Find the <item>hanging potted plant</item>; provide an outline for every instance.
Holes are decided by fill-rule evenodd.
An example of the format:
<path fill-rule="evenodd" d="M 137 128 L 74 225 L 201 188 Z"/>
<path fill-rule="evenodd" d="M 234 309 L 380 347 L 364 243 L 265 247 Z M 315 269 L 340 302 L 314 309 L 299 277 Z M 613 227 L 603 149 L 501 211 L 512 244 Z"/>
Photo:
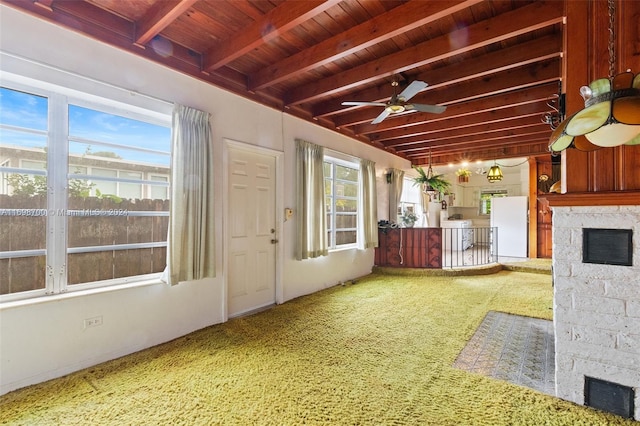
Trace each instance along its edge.
<path fill-rule="evenodd" d="M 430 194 L 431 199 L 431 195 L 446 193 L 451 184 L 446 180 L 442 174 L 438 175 L 433 175 L 431 168 L 426 172 L 422 167 L 416 166 L 411 166 L 418 174 L 418 176 L 414 178 L 414 186 L 421 186 L 424 192 Z"/>
<path fill-rule="evenodd" d="M 455 173 L 458 178 L 458 182 L 461 183 L 467 183 L 472 173 L 471 171 L 467 169 L 461 168 L 462 169 L 458 169 Z"/>

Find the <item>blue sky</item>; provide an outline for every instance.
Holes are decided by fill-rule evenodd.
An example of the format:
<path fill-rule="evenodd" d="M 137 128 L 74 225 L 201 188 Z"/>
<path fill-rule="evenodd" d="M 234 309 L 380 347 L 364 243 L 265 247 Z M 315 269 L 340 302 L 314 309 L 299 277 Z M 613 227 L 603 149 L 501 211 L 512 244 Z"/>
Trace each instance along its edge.
<path fill-rule="evenodd" d="M 71 136 L 97 141 L 89 144 L 74 142 L 70 144 L 70 152 L 81 154 L 86 152 L 90 146 L 90 152 L 108 151 L 116 153 L 125 160 L 169 166 L 170 159 L 168 155 L 161 155 L 119 147 L 99 145 L 101 142 L 166 152 L 170 152 L 170 128 L 150 124 L 115 115 L 92 110 L 70 104 L 69 113 L 69 130 Z M 2 124 L 43 131 L 47 130 L 47 98 L 0 88 L 0 123 Z M 25 147 L 42 148 L 46 145 L 45 136 L 2 129 L 0 133 L 0 145 L 17 145 Z"/>

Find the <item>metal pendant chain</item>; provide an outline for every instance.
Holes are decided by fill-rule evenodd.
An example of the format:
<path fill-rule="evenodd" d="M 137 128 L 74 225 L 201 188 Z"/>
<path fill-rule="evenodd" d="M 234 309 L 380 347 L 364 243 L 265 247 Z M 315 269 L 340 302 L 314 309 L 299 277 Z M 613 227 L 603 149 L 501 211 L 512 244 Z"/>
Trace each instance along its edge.
<path fill-rule="evenodd" d="M 615 70 L 615 49 L 614 51 L 615 43 L 614 29 L 615 21 L 615 0 L 608 0 L 609 26 L 609 43 L 608 47 L 609 59 L 609 78 L 613 79 L 614 74 Z"/>

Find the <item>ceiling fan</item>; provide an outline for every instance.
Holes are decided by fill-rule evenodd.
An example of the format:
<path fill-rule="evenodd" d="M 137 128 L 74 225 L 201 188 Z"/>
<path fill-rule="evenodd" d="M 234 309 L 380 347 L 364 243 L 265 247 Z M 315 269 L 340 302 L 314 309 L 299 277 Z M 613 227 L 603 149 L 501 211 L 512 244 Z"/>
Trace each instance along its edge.
<path fill-rule="evenodd" d="M 388 102 L 367 102 L 351 101 L 341 102 L 345 106 L 382 106 L 386 108 L 373 120 L 371 124 L 377 124 L 381 122 L 392 113 L 399 113 L 412 110 L 439 114 L 445 111 L 446 107 L 438 105 L 418 104 L 406 103 L 410 99 L 422 90 L 427 87 L 427 83 L 416 80 L 409 84 L 400 94 L 396 94 L 396 88 L 399 84 L 398 81 L 393 81 L 394 93 Z"/>

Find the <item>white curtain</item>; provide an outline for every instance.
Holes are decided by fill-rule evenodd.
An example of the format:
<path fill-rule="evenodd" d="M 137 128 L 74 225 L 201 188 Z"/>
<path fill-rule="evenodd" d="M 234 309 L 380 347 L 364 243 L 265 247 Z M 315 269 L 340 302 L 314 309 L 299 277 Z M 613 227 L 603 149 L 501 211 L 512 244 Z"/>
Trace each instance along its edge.
<path fill-rule="evenodd" d="M 389 222 L 398 223 L 398 206 L 401 200 L 402 193 L 403 187 L 404 175 L 404 171 L 400 170 L 392 169 L 390 172 L 389 199 Z"/>
<path fill-rule="evenodd" d="M 181 105 L 175 105 L 173 110 L 172 149 L 171 197 L 167 255 L 167 270 L 164 278 L 169 284 L 174 285 L 182 281 L 194 280 L 215 276 L 214 235 L 214 207 L 212 134 L 209 120 L 211 114 Z"/>
<path fill-rule="evenodd" d="M 359 228 L 363 231 L 360 235 L 358 247 L 362 249 L 372 248 L 378 246 L 378 229 L 377 206 L 377 193 L 375 167 L 375 163 L 369 160 L 361 159 L 360 162 L 359 190 L 360 188 L 359 207 Z"/>
<path fill-rule="evenodd" d="M 323 147 L 298 139 L 296 143 L 296 170 L 297 192 L 297 224 L 296 259 L 299 260 L 328 255 L 327 230 L 326 219 L 323 166 L 324 152 Z"/>

